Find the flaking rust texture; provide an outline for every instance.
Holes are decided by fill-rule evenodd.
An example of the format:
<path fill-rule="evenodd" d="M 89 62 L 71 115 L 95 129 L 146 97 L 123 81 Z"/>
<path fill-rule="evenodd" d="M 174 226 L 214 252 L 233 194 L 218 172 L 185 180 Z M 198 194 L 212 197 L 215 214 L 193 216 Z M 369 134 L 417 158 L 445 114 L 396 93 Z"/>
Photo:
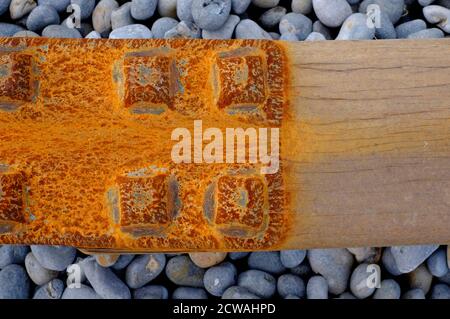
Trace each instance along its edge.
<path fill-rule="evenodd" d="M 282 127 L 283 113 L 288 106 L 287 89 L 287 61 L 282 44 L 269 41 L 128 40 L 124 41 L 33 39 L 0 39 L 0 243 L 69 245 L 92 250 L 123 251 L 186 251 L 275 249 L 282 244 L 289 230 L 290 218 L 286 211 L 287 199 L 284 189 L 283 167 L 274 175 L 260 175 L 259 164 L 175 164 L 171 158 L 171 132 L 176 128 L 193 128 L 193 120 L 203 120 L 203 127 L 216 127 L 224 131 L 228 127 Z"/>

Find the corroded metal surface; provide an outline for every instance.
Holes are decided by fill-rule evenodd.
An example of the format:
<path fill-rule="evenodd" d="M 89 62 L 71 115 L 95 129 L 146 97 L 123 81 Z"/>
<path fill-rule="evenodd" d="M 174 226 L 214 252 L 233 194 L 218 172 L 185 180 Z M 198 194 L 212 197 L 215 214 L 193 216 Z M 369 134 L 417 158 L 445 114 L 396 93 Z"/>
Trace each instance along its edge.
<path fill-rule="evenodd" d="M 274 249 L 282 244 L 289 228 L 289 217 L 284 212 L 287 197 L 283 190 L 283 168 L 273 175 L 261 175 L 258 164 L 209 164 L 205 163 L 177 164 L 171 160 L 171 132 L 178 127 L 192 128 L 193 120 L 202 120 L 205 127 L 280 127 L 287 104 L 287 62 L 282 44 L 268 41 L 129 40 L 125 41 L 33 39 L 0 39 L 0 243 L 71 245 L 91 250 L 130 251 L 162 251 Z"/>

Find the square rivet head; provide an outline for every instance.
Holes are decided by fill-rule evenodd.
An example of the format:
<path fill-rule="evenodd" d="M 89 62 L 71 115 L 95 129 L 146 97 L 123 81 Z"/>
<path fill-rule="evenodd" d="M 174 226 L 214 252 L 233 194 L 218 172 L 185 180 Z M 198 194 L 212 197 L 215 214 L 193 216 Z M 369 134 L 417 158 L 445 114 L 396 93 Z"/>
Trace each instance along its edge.
<path fill-rule="evenodd" d="M 20 173 L 11 172 L 1 173 L 0 171 L 0 224 L 7 222 L 17 222 L 22 223 L 25 221 L 23 212 L 24 208 L 24 199 L 23 201 L 24 193 L 24 176 Z"/>
<path fill-rule="evenodd" d="M 178 184 L 176 180 L 172 175 L 165 173 L 159 173 L 151 176 L 121 176 L 117 178 L 117 182 L 119 190 L 120 224 L 123 231 L 132 233 L 135 235 L 157 235 L 164 231 L 171 223 L 176 216 L 179 209 L 178 194 Z"/>
<path fill-rule="evenodd" d="M 175 64 L 173 58 L 165 52 L 160 50 L 154 50 L 147 52 L 130 54 L 125 56 L 123 64 L 124 76 L 124 107 L 130 109 L 133 113 L 144 114 L 160 114 L 173 107 L 176 81 L 175 70 Z"/>
<path fill-rule="evenodd" d="M 33 64 L 33 59 L 31 55 L 17 52 L 0 52 L 0 111 L 13 111 L 24 103 L 32 101 L 34 94 Z"/>

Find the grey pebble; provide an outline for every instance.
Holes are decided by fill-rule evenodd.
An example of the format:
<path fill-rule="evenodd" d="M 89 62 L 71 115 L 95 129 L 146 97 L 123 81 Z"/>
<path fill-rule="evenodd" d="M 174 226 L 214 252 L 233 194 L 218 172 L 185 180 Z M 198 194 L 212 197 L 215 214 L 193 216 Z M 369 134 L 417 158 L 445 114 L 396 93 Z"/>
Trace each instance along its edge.
<path fill-rule="evenodd" d="M 149 39 L 153 38 L 153 36 L 149 28 L 144 25 L 138 24 L 131 24 L 133 25 L 129 25 L 118 28 L 114 30 L 109 34 L 109 38 L 112 39 Z"/>
<path fill-rule="evenodd" d="M 69 28 L 63 25 L 50 25 L 46 27 L 45 27 L 43 31 L 42 32 L 42 37 L 53 38 L 82 38 L 81 34 L 80 33 L 77 29 Z"/>
<path fill-rule="evenodd" d="M 201 288 L 183 287 L 177 287 L 179 288 L 175 289 L 172 295 L 172 299 L 208 299 L 208 296 L 205 290 Z"/>
<path fill-rule="evenodd" d="M 57 277 L 59 273 L 59 271 L 49 270 L 41 266 L 35 257 L 32 252 L 27 254 L 25 261 L 25 267 L 28 274 L 32 281 L 37 285 L 42 285 Z"/>
<path fill-rule="evenodd" d="M 168 299 L 168 290 L 164 286 L 156 285 L 150 285 L 134 290 L 133 293 L 133 298 L 136 299 Z"/>
<path fill-rule="evenodd" d="M 378 261 L 379 257 L 379 251 L 381 251 L 377 248 L 371 247 L 361 247 L 357 248 L 347 248 L 347 250 L 351 252 L 355 257 L 356 261 L 360 263 L 364 262 L 371 263 L 375 263 Z"/>
<path fill-rule="evenodd" d="M 357 299 L 352 293 L 348 292 L 343 292 L 345 293 L 340 294 L 338 298 L 336 299 L 345 299 L 352 300 Z"/>
<path fill-rule="evenodd" d="M 153 33 L 154 38 L 158 38 L 162 39 L 167 31 L 176 27 L 178 23 L 178 21 L 172 18 L 168 17 L 164 17 L 157 19 L 153 24 L 151 29 L 152 35 Z"/>
<path fill-rule="evenodd" d="M 266 8 L 264 9 L 271 8 L 277 6 L 280 0 L 252 0 L 252 4 L 257 7 L 262 8 Z"/>
<path fill-rule="evenodd" d="M 370 40 L 374 38 L 375 34 L 375 28 L 370 28 L 367 24 L 367 15 L 360 13 L 354 13 L 346 19 L 341 28 L 336 40 Z"/>
<path fill-rule="evenodd" d="M 9 9 L 11 19 L 15 20 L 19 19 L 23 17 L 32 11 L 36 6 L 36 2 L 32 0 L 12 0 Z"/>
<path fill-rule="evenodd" d="M 270 9 L 266 11 L 260 16 L 259 21 L 261 25 L 265 28 L 271 29 L 279 24 L 282 18 L 287 12 L 286 8 L 280 6 L 276 6 L 276 7 Z"/>
<path fill-rule="evenodd" d="M 423 291 L 421 289 L 415 288 L 417 289 L 412 289 L 408 291 L 403 294 L 402 299 L 425 299 L 425 295 Z"/>
<path fill-rule="evenodd" d="M 92 21 L 95 32 L 96 31 L 103 35 L 111 30 L 111 15 L 113 11 L 119 7 L 117 1 L 113 0 L 101 0 L 96 6 L 92 14 Z"/>
<path fill-rule="evenodd" d="M 450 288 L 448 285 L 440 283 L 433 286 L 431 293 L 431 299 L 442 299 L 449 300 L 450 298 Z"/>
<path fill-rule="evenodd" d="M 134 19 L 139 20 L 145 20 L 151 18 L 154 14 L 156 10 L 158 1 L 156 0 L 132 0 L 131 3 L 131 15 Z"/>
<path fill-rule="evenodd" d="M 248 290 L 247 288 L 238 286 L 231 286 L 233 287 L 229 287 L 224 293 L 223 292 L 222 299 L 260 299 L 260 297 L 259 297 Z"/>
<path fill-rule="evenodd" d="M 248 270 L 240 274 L 238 278 L 238 285 L 242 287 L 247 288 L 249 291 L 262 298 L 268 298 L 272 297 L 275 293 L 276 287 L 276 281 L 274 277 L 268 273 L 258 270 Z"/>
<path fill-rule="evenodd" d="M 64 246 L 58 246 L 32 245 L 31 250 L 33 254 L 39 263 L 45 268 L 50 270 L 61 271 L 65 270 L 67 266 L 71 264 L 75 258 L 76 254 L 76 249 L 72 247 Z"/>
<path fill-rule="evenodd" d="M 85 38 L 90 39 L 100 39 L 101 37 L 100 33 L 98 33 L 98 32 L 94 30 L 95 31 L 92 31 L 88 34 L 85 36 Z"/>
<path fill-rule="evenodd" d="M 193 0 L 191 9 L 192 11 L 192 16 L 194 21 L 201 29 L 213 31 L 218 29 L 225 23 L 228 18 L 230 14 L 231 8 L 231 0 Z"/>
<path fill-rule="evenodd" d="M 398 269 L 395 260 L 392 254 L 391 249 L 392 248 L 388 247 L 383 250 L 382 259 L 382 264 L 391 275 L 397 276 L 401 274 L 403 273 Z"/>
<path fill-rule="evenodd" d="M 130 263 L 135 257 L 135 255 L 133 254 L 123 254 L 123 256 L 122 254 L 113 266 L 112 264 L 112 269 L 117 270 L 121 270 L 127 267 Z"/>
<path fill-rule="evenodd" d="M 133 17 L 131 15 L 131 4 L 132 3 L 128 2 L 118 8 L 112 11 L 111 16 L 111 26 L 113 30 L 124 26 L 130 25 L 134 23 Z"/>
<path fill-rule="evenodd" d="M 165 266 L 166 262 L 166 258 L 164 254 L 148 254 L 144 255 L 141 255 L 135 258 L 128 266 L 126 270 L 125 279 L 126 282 L 129 287 L 134 289 L 142 287 L 157 277 L 163 270 Z"/>
<path fill-rule="evenodd" d="M 185 21 L 189 21 L 193 22 L 192 9 L 191 11 L 192 5 L 192 1 L 194 0 L 177 0 L 177 4 L 176 8 L 177 12 L 177 16 L 180 21 L 184 20 Z"/>
<path fill-rule="evenodd" d="M 306 289 L 306 293 L 307 299 L 328 299 L 328 284 L 325 278 L 321 276 L 312 276 L 308 281 Z"/>
<path fill-rule="evenodd" d="M 39 34 L 36 33 L 32 31 L 20 31 L 16 33 L 12 36 L 15 37 L 40 37 Z"/>
<path fill-rule="evenodd" d="M 353 256 L 345 249 L 313 249 L 308 251 L 308 260 L 314 272 L 322 275 L 327 281 L 330 293 L 337 295 L 343 293 L 347 287 L 347 283 L 350 276 L 351 270 L 353 263 Z"/>
<path fill-rule="evenodd" d="M 380 27 L 376 27 L 374 23 L 375 29 L 375 37 L 378 39 L 393 39 L 397 38 L 396 30 L 393 24 L 390 20 L 388 16 L 385 12 L 381 12 L 380 15 Z"/>
<path fill-rule="evenodd" d="M 426 294 L 427 294 L 431 286 L 431 284 L 433 279 L 432 275 L 428 270 L 424 263 L 422 264 L 413 271 L 407 274 L 408 277 L 410 288 L 414 289 L 415 288 L 419 288 Z"/>
<path fill-rule="evenodd" d="M 291 5 L 292 12 L 297 13 L 305 14 L 310 14 L 313 8 L 312 4 L 312 0 L 292 0 Z"/>
<path fill-rule="evenodd" d="M 205 288 L 209 293 L 215 296 L 222 296 L 225 290 L 234 285 L 236 285 L 237 279 L 237 272 L 236 268 L 232 263 L 228 262 L 224 262 L 216 266 L 211 267 L 205 272 L 203 280 Z"/>
<path fill-rule="evenodd" d="M 70 0 L 38 0 L 38 5 L 48 5 L 54 7 L 58 12 L 62 12 L 66 10 L 68 5 L 70 4 Z"/>
<path fill-rule="evenodd" d="M 60 24 L 60 18 L 55 8 L 51 6 L 45 5 L 40 5 L 35 7 L 28 16 L 26 23 L 27 29 L 34 31 L 40 31 L 44 28 L 49 25 L 56 24 Z"/>
<path fill-rule="evenodd" d="M 355 268 L 351 276 L 350 281 L 350 289 L 354 296 L 360 299 L 364 299 L 370 296 L 374 293 L 375 287 L 368 284 L 370 275 L 372 277 L 372 272 L 368 270 L 369 264 L 365 263 L 362 263 Z"/>
<path fill-rule="evenodd" d="M 267 39 L 271 40 L 272 38 L 269 33 L 264 30 L 258 24 L 253 21 L 249 19 L 245 19 L 240 21 L 235 30 L 235 35 L 237 39 Z"/>
<path fill-rule="evenodd" d="M 400 286 L 395 280 L 391 279 L 385 279 L 387 280 L 383 280 L 380 284 L 380 288 L 377 288 L 373 296 L 373 299 L 400 299 L 401 294 L 401 290 Z"/>
<path fill-rule="evenodd" d="M 60 299 L 64 291 L 64 283 L 59 279 L 54 279 L 48 282 L 49 283 L 44 284 L 37 288 L 33 296 L 33 299 Z"/>
<path fill-rule="evenodd" d="M 438 278 L 439 280 L 440 281 L 449 285 L 450 285 L 450 271 L 448 272 L 447 273 L 447 274 Z"/>
<path fill-rule="evenodd" d="M 427 29 L 416 32 L 409 35 L 408 36 L 407 38 L 410 39 L 435 39 L 444 38 L 445 35 L 444 34 L 440 29 L 434 28 L 430 28 L 432 29 Z"/>
<path fill-rule="evenodd" d="M 426 19 L 429 23 L 434 24 L 447 33 L 450 33 L 450 9 L 441 6 L 435 5 L 431 5 L 423 8 L 423 13 Z"/>
<path fill-rule="evenodd" d="M 431 274 L 436 277 L 441 277 L 447 274 L 449 270 L 447 263 L 447 255 L 445 247 L 441 247 L 432 254 L 427 260 L 427 266 Z"/>
<path fill-rule="evenodd" d="M 158 3 L 157 9 L 159 14 L 163 17 L 169 17 L 176 18 L 176 8 L 177 0 L 159 0 Z"/>
<path fill-rule="evenodd" d="M 283 273 L 286 269 L 283 265 L 280 258 L 280 252 L 276 251 L 268 252 L 253 252 L 249 255 L 248 260 L 248 265 L 250 269 L 256 269 L 264 271 L 275 274 L 279 274 Z"/>
<path fill-rule="evenodd" d="M 11 0 L 0 0 L 0 15 L 4 14 L 7 10 L 8 11 L 10 4 Z M 238 1 L 240 0 L 236 0 Z"/>
<path fill-rule="evenodd" d="M 299 40 L 305 40 L 308 35 L 312 32 L 312 21 L 307 17 L 301 14 L 291 12 L 285 15 L 281 20 L 279 26 L 279 30 L 281 34 L 289 32 L 293 33 L 297 36 Z"/>
<path fill-rule="evenodd" d="M 92 286 L 94 290 L 97 294 L 103 298 L 108 299 L 131 299 L 131 294 L 129 288 L 114 274 L 110 268 L 105 268 L 96 263 L 93 258 L 87 258 L 80 263 L 80 264 L 84 271 L 87 279 Z"/>
<path fill-rule="evenodd" d="M 164 34 L 164 38 L 168 39 L 175 38 L 200 38 L 201 36 L 201 31 L 198 27 L 198 26 L 191 22 L 187 21 L 181 21 L 173 28 L 169 30 Z"/>
<path fill-rule="evenodd" d="M 278 277 L 277 284 L 277 289 L 278 293 L 281 297 L 285 298 L 290 295 L 294 295 L 303 298 L 305 295 L 305 285 L 302 279 L 298 276 L 291 274 L 284 274 Z"/>
<path fill-rule="evenodd" d="M 241 14 L 245 12 L 249 6 L 251 2 L 251 0 L 231 0 L 232 4 L 232 8 L 233 12 L 237 14 Z"/>
<path fill-rule="evenodd" d="M 396 24 L 403 14 L 405 5 L 404 0 L 365 0 L 360 3 L 359 12 L 366 14 L 369 6 L 375 4 L 379 6 L 381 12 L 385 12 L 389 17 L 392 23 Z"/>
<path fill-rule="evenodd" d="M 72 287 L 67 287 L 64 291 L 62 295 L 61 299 L 102 299 L 92 288 L 86 285 L 82 284 L 78 288 Z"/>
<path fill-rule="evenodd" d="M 288 41 L 299 41 L 298 37 L 293 33 L 289 32 L 286 32 L 282 34 L 281 35 L 279 39 L 279 40 Z"/>
<path fill-rule="evenodd" d="M 240 21 L 239 17 L 235 15 L 230 15 L 228 19 L 222 27 L 217 30 L 213 31 L 203 30 L 202 33 L 202 38 L 205 39 L 231 39 L 233 35 L 235 29 L 237 25 Z"/>
<path fill-rule="evenodd" d="M 413 246 L 397 246 L 391 247 L 391 251 L 394 259 L 399 270 L 403 273 L 409 273 L 415 269 L 421 264 L 440 246 L 438 245 L 417 245 Z"/>
<path fill-rule="evenodd" d="M 74 4 L 79 6 L 81 11 L 81 19 L 83 20 L 88 18 L 91 17 L 92 14 L 95 7 L 95 0 L 71 0 L 71 4 Z"/>
<path fill-rule="evenodd" d="M 349 4 L 346 0 L 313 0 L 312 2 L 315 14 L 320 21 L 325 25 L 329 27 L 337 27 L 341 26 L 346 19 L 352 14 L 352 10 Z"/>
<path fill-rule="evenodd" d="M 320 33 L 316 32 L 311 32 L 305 40 L 306 41 L 325 41 L 326 39 L 324 35 Z"/>
<path fill-rule="evenodd" d="M 247 252 L 230 252 L 228 255 L 231 260 L 238 260 L 242 259 L 246 257 L 251 253 Z"/>
<path fill-rule="evenodd" d="M 420 19 L 416 19 L 411 21 L 405 22 L 401 24 L 396 27 L 397 37 L 400 38 L 406 38 L 411 34 L 419 31 L 424 30 L 427 28 L 426 22 L 424 20 Z"/>
<path fill-rule="evenodd" d="M 304 262 L 296 267 L 290 268 L 291 273 L 295 274 L 302 277 L 308 277 L 312 274 L 312 270 L 310 265 L 306 262 Z"/>
<path fill-rule="evenodd" d="M 182 255 L 171 258 L 167 263 L 165 270 L 166 276 L 174 283 L 181 286 L 199 287 L 203 287 L 203 278 L 205 271 L 204 269 L 197 266 L 193 263 L 189 257 L 185 255 Z"/>
<path fill-rule="evenodd" d="M 12 264 L 3 268 L 0 272 L 0 299 L 27 299 L 29 296 L 30 282 L 25 270 L 22 266 L 16 264 Z"/>
<path fill-rule="evenodd" d="M 331 34 L 329 29 L 325 26 L 318 20 L 313 23 L 313 32 L 317 32 L 322 34 L 327 40 L 331 40 L 332 38 Z"/>
<path fill-rule="evenodd" d="M 269 34 L 272 38 L 274 40 L 279 40 L 281 36 L 279 33 L 275 32 L 269 32 Z"/>
<path fill-rule="evenodd" d="M 19 264 L 23 263 L 29 251 L 30 250 L 28 246 L 16 245 L 4 245 L 0 247 L 0 269 L 1 269 L 8 265 L 13 264 Z M 0 24 L 0 35 L 1 33 L 1 28 L 2 26 Z"/>

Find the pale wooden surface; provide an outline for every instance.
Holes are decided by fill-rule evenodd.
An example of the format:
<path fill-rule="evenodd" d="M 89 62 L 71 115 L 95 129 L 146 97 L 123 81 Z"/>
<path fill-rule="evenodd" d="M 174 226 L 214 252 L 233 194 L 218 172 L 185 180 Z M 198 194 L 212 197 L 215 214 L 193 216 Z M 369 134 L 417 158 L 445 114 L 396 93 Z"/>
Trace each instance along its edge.
<path fill-rule="evenodd" d="M 288 174 L 287 188 L 292 202 L 290 211 L 295 217 L 290 236 L 284 248 L 375 246 L 426 243 L 450 243 L 450 39 L 414 41 L 379 41 L 295 43 L 288 46 L 291 70 L 291 122 L 284 127 L 283 151 L 287 158 Z"/>

